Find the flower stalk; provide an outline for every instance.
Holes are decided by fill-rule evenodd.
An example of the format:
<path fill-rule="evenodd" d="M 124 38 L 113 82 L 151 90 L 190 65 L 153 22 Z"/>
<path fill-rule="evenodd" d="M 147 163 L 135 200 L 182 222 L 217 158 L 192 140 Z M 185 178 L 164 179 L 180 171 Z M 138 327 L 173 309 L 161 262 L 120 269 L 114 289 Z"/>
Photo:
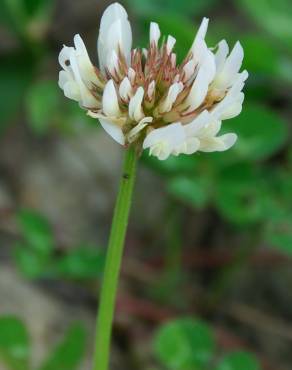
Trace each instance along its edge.
<path fill-rule="evenodd" d="M 135 179 L 137 157 L 134 148 L 130 148 L 126 150 L 119 190 L 115 207 L 111 229 L 104 273 L 99 304 L 99 310 L 97 319 L 95 349 L 93 364 L 93 370 L 108 370 L 112 325 L 114 314 L 118 282 L 126 232 Z"/>

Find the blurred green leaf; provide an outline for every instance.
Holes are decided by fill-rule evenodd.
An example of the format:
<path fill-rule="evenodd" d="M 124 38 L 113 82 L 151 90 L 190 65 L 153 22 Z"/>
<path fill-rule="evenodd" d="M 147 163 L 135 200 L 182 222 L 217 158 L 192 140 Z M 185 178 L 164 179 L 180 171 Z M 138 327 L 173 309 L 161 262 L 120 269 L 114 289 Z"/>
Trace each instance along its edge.
<path fill-rule="evenodd" d="M 251 354 L 247 352 L 241 351 L 236 351 L 225 356 L 218 365 L 215 370 L 260 370 L 260 366 L 256 358 Z"/>
<path fill-rule="evenodd" d="M 30 279 L 34 279 L 39 278 L 43 276 L 46 270 L 48 262 L 48 257 L 38 253 L 35 251 L 31 250 L 30 246 L 25 244 L 18 244 L 15 246 L 14 255 L 16 264 L 22 274 L 26 277 Z"/>
<path fill-rule="evenodd" d="M 266 233 L 265 238 L 269 244 L 270 245 L 274 247 L 280 251 L 291 256 L 292 256 L 292 222 L 286 219 L 286 223 L 283 223 L 279 225 L 273 225 L 273 227 Z M 289 216 L 291 221 L 292 214 L 292 212 Z"/>
<path fill-rule="evenodd" d="M 32 76 L 33 62 L 28 59 L 26 55 L 20 54 L 16 54 L 8 57 L 1 57 L 0 66 L 0 79 L 1 83 L 0 96 L 0 110 L 1 114 L 0 131 L 1 132 L 16 114 L 20 112 L 21 102 L 30 83 Z"/>
<path fill-rule="evenodd" d="M 278 70 L 279 56 L 279 51 L 272 42 L 263 35 L 259 34 L 250 34 L 246 35 L 240 35 L 240 41 L 243 46 L 245 55 L 243 64 L 243 68 L 248 70 L 251 73 L 257 73 L 261 75 L 265 73 L 269 75 L 277 75 Z"/>
<path fill-rule="evenodd" d="M 22 33 L 26 26 L 27 20 L 27 16 L 24 5 L 23 1 L 19 0 L 3 0 L 1 4 L 1 12 L 0 18 L 3 23 L 11 27 L 14 31 Z"/>
<path fill-rule="evenodd" d="M 105 256 L 101 249 L 85 246 L 80 247 L 70 251 L 67 255 L 59 258 L 55 262 L 55 266 L 53 266 L 57 274 L 61 276 L 66 278 L 79 279 L 83 279 L 94 278 L 98 276 L 102 273 L 104 265 L 105 260 Z"/>
<path fill-rule="evenodd" d="M 42 255 L 47 256 L 51 253 L 54 245 L 53 235 L 52 230 L 47 220 L 42 216 L 36 212 L 28 209 L 23 209 L 17 215 L 20 227 L 24 238 L 27 245 L 36 252 Z"/>
<path fill-rule="evenodd" d="M 24 7 L 28 15 L 32 16 L 38 12 L 39 10 L 40 9 L 44 7 L 50 2 L 53 2 L 50 0 L 22 0 L 23 4 Z"/>
<path fill-rule="evenodd" d="M 219 0 L 198 0 L 195 2 L 191 2 L 188 0 L 179 0 L 181 1 L 173 0 L 169 0 L 167 3 L 167 9 L 166 9 L 164 0 L 140 0 L 130 1 L 128 0 L 127 2 L 136 13 L 140 15 L 145 16 L 145 14 L 152 16 L 158 13 L 168 13 L 179 14 L 187 16 L 192 15 L 196 15 L 200 14 L 208 9 L 215 4 Z"/>
<path fill-rule="evenodd" d="M 210 185 L 208 177 L 191 178 L 189 177 L 175 177 L 168 182 L 167 186 L 168 192 L 176 198 L 181 200 L 187 204 L 192 205 L 198 208 L 205 207 L 209 199 L 209 189 Z"/>
<path fill-rule="evenodd" d="M 288 45 L 292 43 L 292 4 L 291 0 L 256 0 L 258 1 L 250 0 L 240 0 L 235 3 L 240 5 L 244 10 L 246 10 L 249 16 L 254 19 L 257 24 L 272 35 L 278 37 L 282 41 L 286 41 Z"/>
<path fill-rule="evenodd" d="M 238 140 L 236 144 L 232 149 L 232 153 L 242 160 L 262 160 L 270 157 L 282 148 L 287 139 L 287 126 L 280 116 L 268 108 L 257 105 L 254 105 L 247 101 L 241 114 L 237 117 L 223 124 L 223 128 L 228 131 L 231 130 L 238 134 Z M 231 150 L 228 155 L 232 155 Z"/>
<path fill-rule="evenodd" d="M 72 326 L 68 332 L 63 340 L 49 356 L 39 370 L 73 370 L 78 369 L 84 354 L 85 348 L 85 331 L 83 327 L 77 324 Z"/>
<path fill-rule="evenodd" d="M 257 222 L 263 220 L 266 216 L 264 204 L 264 199 L 268 194 L 265 186 L 265 182 L 260 173 L 256 171 L 248 164 L 240 164 L 228 167 L 222 172 L 217 180 L 215 195 L 215 203 L 218 209 L 223 216 L 232 223 L 242 225 Z"/>
<path fill-rule="evenodd" d="M 29 368 L 30 344 L 29 337 L 25 327 L 23 323 L 19 320 L 10 316 L 5 317 L 0 317 L 0 361 L 4 361 L 4 362 L 10 369 L 15 370 L 28 370 Z"/>
<path fill-rule="evenodd" d="M 170 322 L 162 326 L 157 333 L 154 343 L 154 349 L 158 358 L 163 364 L 171 369 L 189 370 L 200 369 L 207 365 L 214 353 L 215 347 L 215 342 L 213 334 L 208 326 L 201 321 L 188 318 Z"/>
<path fill-rule="evenodd" d="M 26 106 L 28 114 L 28 123 L 37 134 L 42 134 L 46 133 L 48 129 L 56 117 L 58 113 L 58 109 L 60 104 L 60 99 L 61 97 L 60 90 L 57 85 L 56 81 L 45 80 L 38 82 L 31 87 L 28 93 L 26 100 Z"/>
<path fill-rule="evenodd" d="M 271 192 L 267 204 L 267 222 L 264 237 L 268 245 L 277 249 L 282 252 L 291 256 L 292 254 L 292 173 L 284 169 L 271 171 L 271 178 L 267 179 L 271 188 Z"/>
<path fill-rule="evenodd" d="M 47 28 L 52 15 L 55 2 L 54 0 L 4 0 L 1 6 L 1 11 L 5 16 L 0 16 L 0 20 L 3 20 L 5 24 L 9 26 L 21 36 L 22 41 L 35 40 L 41 41 L 43 37 L 44 33 Z"/>

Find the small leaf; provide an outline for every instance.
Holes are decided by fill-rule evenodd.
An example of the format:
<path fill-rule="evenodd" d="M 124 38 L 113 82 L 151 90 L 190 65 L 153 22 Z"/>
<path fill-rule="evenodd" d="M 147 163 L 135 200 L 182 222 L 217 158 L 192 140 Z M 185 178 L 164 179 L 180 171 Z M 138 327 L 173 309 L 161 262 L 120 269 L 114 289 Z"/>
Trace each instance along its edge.
<path fill-rule="evenodd" d="M 260 370 L 260 366 L 259 363 L 255 357 L 255 356 L 247 352 L 240 351 L 236 351 L 225 356 L 218 365 L 215 370 Z"/>
<path fill-rule="evenodd" d="M 47 264 L 47 259 L 31 250 L 30 247 L 22 244 L 20 244 L 15 247 L 14 255 L 16 264 L 23 275 L 30 279 L 35 279 L 41 277 L 43 274 Z"/>
<path fill-rule="evenodd" d="M 157 333 L 154 342 L 154 349 L 157 356 L 161 363 L 171 369 L 189 370 L 201 368 L 207 365 L 213 355 L 215 348 L 215 342 L 213 334 L 208 326 L 199 320 L 194 320 L 190 318 L 186 318 L 170 322 L 161 327 Z"/>
<path fill-rule="evenodd" d="M 18 220 L 25 240 L 27 245 L 35 251 L 40 254 L 47 256 L 52 252 L 54 243 L 52 230 L 48 222 L 45 218 L 34 211 L 24 209 L 18 213 Z"/>
<path fill-rule="evenodd" d="M 104 253 L 102 253 L 101 249 L 84 246 L 80 247 L 70 251 L 67 255 L 59 258 L 55 262 L 53 268 L 58 275 L 66 278 L 77 279 L 86 279 L 95 278 L 101 274 L 103 270 L 105 259 Z"/>
<path fill-rule="evenodd" d="M 2 361 L 13 370 L 28 370 L 29 366 L 30 347 L 29 338 L 27 331 L 24 325 L 20 320 L 16 318 L 11 316 L 5 317 L 0 317 L 0 361 Z"/>
<path fill-rule="evenodd" d="M 44 363 L 39 370 L 73 370 L 78 369 L 83 357 L 85 349 L 85 331 L 83 327 L 77 324 L 71 327 L 63 340 L 48 357 Z"/>

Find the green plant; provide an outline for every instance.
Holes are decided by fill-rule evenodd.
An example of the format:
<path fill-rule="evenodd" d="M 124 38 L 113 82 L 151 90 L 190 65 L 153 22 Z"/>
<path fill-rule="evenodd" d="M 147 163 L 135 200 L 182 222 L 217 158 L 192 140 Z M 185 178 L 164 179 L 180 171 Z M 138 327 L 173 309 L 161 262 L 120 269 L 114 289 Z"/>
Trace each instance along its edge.
<path fill-rule="evenodd" d="M 45 218 L 36 212 L 32 210 L 25 209 L 18 212 L 17 218 L 21 234 L 20 240 L 15 246 L 14 254 L 16 263 L 21 272 L 29 278 L 39 278 L 43 277 L 56 279 L 57 278 L 73 279 L 77 280 L 88 279 L 99 277 L 103 269 L 104 263 L 104 255 L 102 249 L 84 243 L 72 248 L 65 252 L 58 251 L 51 226 Z"/>
<path fill-rule="evenodd" d="M 65 335 L 58 345 L 49 353 L 41 365 L 33 368 L 31 364 L 31 346 L 29 334 L 24 323 L 16 317 L 10 316 L 2 316 L 0 319 L 0 363 L 4 364 L 10 370 L 77 370 L 84 356 L 85 344 L 85 332 L 83 327 L 79 324 L 74 324 L 70 327 Z"/>
<path fill-rule="evenodd" d="M 171 321 L 161 326 L 156 333 L 154 340 L 154 352 L 158 360 L 166 369 L 175 370 L 244 370 L 260 370 L 260 366 L 255 356 L 245 351 L 235 351 L 227 353 L 223 353 L 218 347 L 214 333 L 210 326 L 201 320 L 190 318 L 184 318 Z"/>

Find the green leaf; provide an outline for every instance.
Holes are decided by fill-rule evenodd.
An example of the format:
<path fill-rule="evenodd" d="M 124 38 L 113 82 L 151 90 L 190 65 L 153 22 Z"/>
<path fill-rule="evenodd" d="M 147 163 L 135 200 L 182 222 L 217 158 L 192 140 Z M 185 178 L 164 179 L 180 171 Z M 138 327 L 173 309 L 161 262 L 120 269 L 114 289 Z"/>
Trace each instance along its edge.
<path fill-rule="evenodd" d="M 218 365 L 215 370 L 260 370 L 260 366 L 259 363 L 255 357 L 255 356 L 247 352 L 241 351 L 236 351 L 225 356 Z"/>
<path fill-rule="evenodd" d="M 188 370 L 199 369 L 207 365 L 213 355 L 215 348 L 215 342 L 213 334 L 208 326 L 204 323 L 198 320 L 194 320 L 190 318 L 186 318 L 170 322 L 161 327 L 157 333 L 154 342 L 154 349 L 157 356 L 163 365 L 172 369 Z"/>
<path fill-rule="evenodd" d="M 279 51 L 273 43 L 263 35 L 259 34 L 250 34 L 246 35 L 240 35 L 240 41 L 244 49 L 244 53 L 245 55 L 243 64 L 243 68 L 248 70 L 250 74 L 256 73 L 261 75 L 265 74 L 269 75 L 269 78 L 274 75 L 278 75 L 279 65 Z"/>
<path fill-rule="evenodd" d="M 265 107 L 254 105 L 247 101 L 242 112 L 238 117 L 226 122 L 223 126 L 224 130 L 228 131 L 232 130 L 238 134 L 238 140 L 236 144 L 229 153 L 229 156 L 235 155 L 242 160 L 262 160 L 270 157 L 281 149 L 285 143 L 287 138 L 287 124 L 274 112 Z"/>
<path fill-rule="evenodd" d="M 103 252 L 99 249 L 86 246 L 82 246 L 70 251 L 67 255 L 59 258 L 54 263 L 55 266 L 52 267 L 58 275 L 66 278 L 77 279 L 86 279 L 95 278 L 102 273 L 105 261 L 105 257 Z"/>
<path fill-rule="evenodd" d="M 34 279 L 42 277 L 45 273 L 48 263 L 48 258 L 36 252 L 31 250 L 30 246 L 23 244 L 19 244 L 15 246 L 14 256 L 16 264 L 21 272 L 26 277 L 30 279 Z"/>
<path fill-rule="evenodd" d="M 201 13 L 205 11 L 210 7 L 219 0 L 198 0 L 195 2 L 191 2 L 188 0 L 179 0 L 181 1 L 173 0 L 169 0 L 167 4 L 167 9 L 165 8 L 165 4 L 164 0 L 135 0 L 133 3 L 128 0 L 129 6 L 131 6 L 135 12 L 139 14 L 144 16 L 146 14 L 150 16 L 154 15 L 158 13 L 163 13 L 167 12 L 169 14 L 178 14 L 187 16 Z"/>
<path fill-rule="evenodd" d="M 33 65 L 32 61 L 28 59 L 26 55 L 20 54 L 15 54 L 8 57 L 1 57 L 0 66 L 0 79 L 1 83 L 0 96 L 0 110 L 1 114 L 0 133 L 15 116 L 20 110 L 21 104 L 32 77 L 32 71 Z"/>
<path fill-rule="evenodd" d="M 289 0 L 241 0 L 236 2 L 241 8 L 245 10 L 250 17 L 254 19 L 254 21 L 266 31 L 272 35 L 278 37 L 281 42 L 285 41 L 287 45 L 291 45 L 292 39 L 292 2 Z"/>
<path fill-rule="evenodd" d="M 22 233 L 27 245 L 31 248 L 36 252 L 44 256 L 49 256 L 53 249 L 54 243 L 52 230 L 47 220 L 42 216 L 34 211 L 26 209 L 23 209 L 17 214 L 19 223 Z"/>
<path fill-rule="evenodd" d="M 28 122 L 34 132 L 41 135 L 47 132 L 47 131 L 55 119 L 58 113 L 61 95 L 60 90 L 57 85 L 56 81 L 45 80 L 38 82 L 31 87 L 28 93 L 26 101 L 26 105 L 28 116 Z"/>
<path fill-rule="evenodd" d="M 240 225 L 250 224 L 261 221 L 266 217 L 264 198 L 269 194 L 267 191 L 265 182 L 261 174 L 248 164 L 241 163 L 236 165 L 228 167 L 222 172 L 217 180 L 215 196 L 215 203 L 219 211 L 226 219 L 232 223 Z"/>
<path fill-rule="evenodd" d="M 71 327 L 65 337 L 62 341 L 48 357 L 44 363 L 39 370 L 73 370 L 78 369 L 84 355 L 85 347 L 85 331 L 83 327 L 77 324 Z"/>
<path fill-rule="evenodd" d="M 3 361 L 10 369 L 15 370 L 29 370 L 30 343 L 28 334 L 26 329 L 24 325 L 21 321 L 16 318 L 11 316 L 5 317 L 0 317 L 0 362 Z"/>
<path fill-rule="evenodd" d="M 187 177 L 175 177 L 168 182 L 167 186 L 168 192 L 176 198 L 181 200 L 187 204 L 195 206 L 196 208 L 200 208 L 204 207 L 207 203 L 209 199 L 209 188 L 210 186 L 208 177 L 193 178 Z"/>
<path fill-rule="evenodd" d="M 267 214 L 269 215 L 266 226 L 264 236 L 268 246 L 274 247 L 279 251 L 292 256 L 292 205 L 291 201 L 292 187 L 292 177 L 291 172 L 282 169 L 279 171 L 271 171 L 271 176 L 268 180 L 272 189 L 270 195 L 268 205 Z"/>

